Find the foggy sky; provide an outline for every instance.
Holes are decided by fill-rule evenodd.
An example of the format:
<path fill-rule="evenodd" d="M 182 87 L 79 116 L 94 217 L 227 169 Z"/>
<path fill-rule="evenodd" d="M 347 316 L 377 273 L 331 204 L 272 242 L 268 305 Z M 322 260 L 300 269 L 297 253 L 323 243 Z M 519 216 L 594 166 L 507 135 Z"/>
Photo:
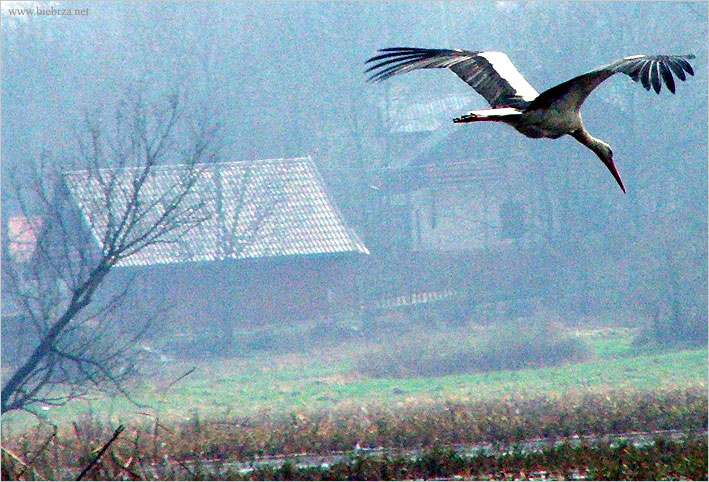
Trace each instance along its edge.
<path fill-rule="evenodd" d="M 392 139 L 379 108 L 387 97 L 405 92 L 413 96 L 471 95 L 471 108 L 485 107 L 485 102 L 449 71 L 412 72 L 381 84 L 367 84 L 364 62 L 380 48 L 395 46 L 442 47 L 504 51 L 538 92 L 615 59 L 632 54 L 695 54 L 695 76 L 677 85 L 677 94 L 648 92 L 623 75 L 615 76 L 595 91 L 584 106 L 584 120 L 589 132 L 612 145 L 629 194 L 623 197 L 595 157 L 568 138 L 553 142 L 522 139 L 504 126 L 474 126 L 478 129 L 500 129 L 498 152 L 512 153 L 521 148 L 551 173 L 572 176 L 572 190 L 560 193 L 577 210 L 576 223 L 563 235 L 570 243 L 594 228 L 600 238 L 620 243 L 603 249 L 623 249 L 638 240 L 625 236 L 627 225 L 642 226 L 649 251 L 667 249 L 667 236 L 654 236 L 651 231 L 683 233 L 674 243 L 696 243 L 696 273 L 704 277 L 706 262 L 707 138 L 707 3 L 649 2 L 185 2 L 154 3 L 3 2 L 2 10 L 2 175 L 48 148 L 59 158 L 72 156 L 74 123 L 85 109 L 109 108 L 125 86 L 141 81 L 157 94 L 180 84 L 195 102 L 206 103 L 223 122 L 222 157 L 224 161 L 311 155 L 329 181 L 340 187 L 368 168 L 397 164 L 405 153 L 392 146 Z M 10 16 L 9 8 L 36 8 L 88 8 L 87 16 Z M 668 224 L 667 218 L 653 215 L 658 198 L 674 203 L 672 213 L 686 225 Z"/>

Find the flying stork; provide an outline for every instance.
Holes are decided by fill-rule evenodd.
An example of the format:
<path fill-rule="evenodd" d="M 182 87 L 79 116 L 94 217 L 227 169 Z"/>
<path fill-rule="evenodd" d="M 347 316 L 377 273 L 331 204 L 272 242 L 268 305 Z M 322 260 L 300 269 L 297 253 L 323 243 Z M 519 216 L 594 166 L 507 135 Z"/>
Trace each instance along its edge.
<path fill-rule="evenodd" d="M 539 94 L 518 71 L 505 53 L 493 51 L 469 51 L 454 49 L 436 49 L 397 47 L 380 49 L 380 54 L 369 59 L 366 63 L 375 62 L 366 72 L 373 72 L 369 81 L 382 81 L 392 76 L 418 69 L 439 68 L 448 68 L 486 99 L 492 109 L 472 111 L 452 121 L 456 123 L 487 121 L 502 122 L 511 126 L 527 137 L 555 139 L 568 134 L 593 151 L 610 171 L 622 190 L 626 191 L 613 159 L 613 152 L 608 144 L 590 135 L 583 125 L 580 109 L 588 95 L 605 80 L 617 73 L 624 73 L 636 82 L 641 82 L 648 92 L 652 87 L 659 95 L 663 82 L 671 92 L 676 92 L 673 74 L 683 81 L 687 78 L 686 74 L 695 75 L 688 59 L 694 59 L 695 55 L 635 55 L 626 57 L 568 80 Z"/>

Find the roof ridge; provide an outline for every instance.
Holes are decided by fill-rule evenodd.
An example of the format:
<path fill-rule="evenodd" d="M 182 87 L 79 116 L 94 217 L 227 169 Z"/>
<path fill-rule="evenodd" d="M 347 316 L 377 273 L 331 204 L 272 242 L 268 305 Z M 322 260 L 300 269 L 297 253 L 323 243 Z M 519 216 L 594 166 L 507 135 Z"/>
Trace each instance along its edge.
<path fill-rule="evenodd" d="M 307 155 L 308 164 L 311 166 L 319 184 L 323 187 L 323 194 L 330 207 L 340 219 L 344 227 L 347 231 L 353 242 L 353 246 L 354 250 L 364 252 L 364 254 L 370 254 L 369 250 L 354 229 L 350 227 L 339 207 L 334 201 L 326 187 L 325 181 L 318 169 L 315 168 L 315 164 L 311 156 Z"/>
<path fill-rule="evenodd" d="M 218 167 L 238 165 L 252 165 L 256 163 L 282 163 L 296 161 L 301 161 L 312 160 L 309 155 L 305 156 L 282 158 L 275 158 L 228 161 L 189 164 L 185 163 L 181 164 L 156 164 L 152 169 L 161 170 L 177 170 L 189 167 L 201 168 Z M 105 167 L 97 169 L 100 171 L 135 170 L 144 169 L 144 166 L 124 166 L 122 167 Z M 90 169 L 74 169 L 60 172 L 62 176 L 66 175 L 90 172 Z"/>

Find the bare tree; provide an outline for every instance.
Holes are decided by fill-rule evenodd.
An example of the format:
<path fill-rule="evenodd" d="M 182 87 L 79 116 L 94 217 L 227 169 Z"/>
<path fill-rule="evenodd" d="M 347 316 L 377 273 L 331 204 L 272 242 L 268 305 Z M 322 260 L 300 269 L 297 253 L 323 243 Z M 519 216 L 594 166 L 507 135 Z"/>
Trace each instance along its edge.
<path fill-rule="evenodd" d="M 132 89 L 122 97 L 108 118 L 101 110 L 86 114 L 76 131 L 77 144 L 73 156 L 57 159 L 45 153 L 33 166 L 13 176 L 3 194 L 10 197 L 30 235 L 20 236 L 13 253 L 3 242 L 3 299 L 12 305 L 32 346 L 17 359 L 3 361 L 11 367 L 2 384 L 2 413 L 17 410 L 34 411 L 37 404 L 58 405 L 86 394 L 91 389 L 115 389 L 127 396 L 126 383 L 138 368 L 132 348 L 150 320 L 126 319 L 118 308 L 125 305 L 128 283 L 106 283 L 115 266 L 145 251 L 178 244 L 181 237 L 210 217 L 208 206 L 214 202 L 199 187 L 205 165 L 216 160 L 218 127 L 204 112 L 190 111 L 183 95 L 175 93 L 161 99 L 148 99 L 144 89 Z M 30 250 L 32 256 L 24 260 L 18 253 Z M 31 242 L 27 249 L 19 249 L 22 240 Z M 3 232 L 9 224 L 3 221 Z M 4 240 L 11 238 L 4 232 Z"/>
<path fill-rule="evenodd" d="M 657 207 L 657 211 L 645 217 L 647 227 L 638 231 L 637 242 L 632 246 L 639 263 L 635 269 L 637 281 L 631 292 L 638 303 L 641 311 L 649 317 L 649 324 L 641 335 L 645 340 L 661 344 L 690 346 L 707 344 L 707 256 L 706 245 L 707 233 L 703 218 L 688 213 L 672 196 L 670 201 Z"/>
<path fill-rule="evenodd" d="M 282 255 L 290 237 L 289 232 L 303 227 L 303 217 L 294 216 L 285 221 L 281 218 L 296 195 L 298 179 L 292 178 L 283 164 L 277 160 L 263 160 L 251 162 L 234 164 L 221 170 L 214 169 L 214 191 L 216 198 L 214 217 L 211 221 L 217 234 L 217 245 L 214 255 L 218 260 Z M 234 328 L 238 323 L 239 314 L 232 311 L 233 295 L 227 291 L 213 293 L 209 300 L 210 322 L 216 327 L 221 353 L 228 354 L 239 348 L 235 342 Z M 228 271 L 220 274 L 230 276 Z"/>
<path fill-rule="evenodd" d="M 222 259 L 230 257 L 239 258 L 247 248 L 262 244 L 265 248 L 278 246 L 279 233 L 266 232 L 268 221 L 288 200 L 285 194 L 285 183 L 274 169 L 270 169 L 265 162 L 244 165 L 239 171 L 239 181 L 227 187 L 221 181 L 219 172 L 215 172 L 217 204 L 216 211 L 219 234 L 219 245 L 217 249 L 217 256 Z M 265 255 L 274 254 L 265 251 Z"/>

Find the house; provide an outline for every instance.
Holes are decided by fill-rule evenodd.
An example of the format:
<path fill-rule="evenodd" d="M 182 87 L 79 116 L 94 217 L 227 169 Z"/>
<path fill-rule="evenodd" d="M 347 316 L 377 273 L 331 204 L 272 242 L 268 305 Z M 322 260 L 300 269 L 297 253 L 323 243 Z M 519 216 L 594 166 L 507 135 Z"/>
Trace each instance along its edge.
<path fill-rule="evenodd" d="M 10 216 L 7 220 L 7 239 L 3 239 L 3 244 L 7 244 L 9 258 L 16 262 L 23 263 L 30 260 L 34 252 L 37 241 L 37 233 L 41 231 L 42 219 L 37 217 L 31 219 L 25 216 L 18 215 L 16 216 Z"/>
<path fill-rule="evenodd" d="M 486 139 L 493 133 L 481 131 L 474 136 L 462 129 L 452 131 L 437 143 L 421 150 L 419 155 L 411 160 L 407 166 L 387 172 L 382 181 L 383 189 L 391 193 L 398 203 L 408 205 L 411 218 L 411 245 L 413 250 L 424 251 L 469 252 L 538 241 L 544 230 L 536 228 L 555 222 L 553 204 L 548 211 L 538 208 L 552 201 L 545 198 L 544 183 L 539 182 L 539 166 L 526 160 L 532 155 L 528 147 L 519 145 L 511 135 L 502 144 L 512 144 L 516 149 L 501 153 L 489 147 L 500 145 L 499 139 Z M 496 131 L 497 136 L 506 137 L 504 132 Z"/>
<path fill-rule="evenodd" d="M 199 203 L 202 222 L 166 242 L 153 243 L 116 264 L 113 277 L 134 278 L 145 308 L 166 302 L 172 320 L 180 331 L 197 331 L 216 327 L 221 336 L 229 336 L 234 327 L 260 326 L 322 316 L 349 302 L 348 272 L 368 250 L 359 237 L 348 225 L 332 199 L 310 156 L 297 158 L 216 163 L 199 166 L 197 179 L 186 201 Z M 101 230 L 107 221 L 100 200 L 104 193 L 88 171 L 74 171 L 63 174 L 63 184 L 91 232 L 86 233 L 100 250 Z M 157 204 L 187 167 L 178 165 L 157 168 L 142 190 L 140 202 L 146 205 Z M 126 201 L 117 198 L 113 203 L 117 206 Z M 127 175 L 124 182 L 131 182 L 133 176 Z"/>
<path fill-rule="evenodd" d="M 35 337 L 33 330 L 28 330 L 22 316 L 23 308 L 11 294 L 7 287 L 12 285 L 11 267 L 7 264 L 25 264 L 31 259 L 36 248 L 38 234 L 41 230 L 42 218 L 36 217 L 29 218 L 21 215 L 8 216 L 3 214 L 2 221 L 2 284 L 1 299 L 0 304 L 2 311 L 0 319 L 1 344 L 1 356 L 7 365 L 16 360 L 28 355 Z"/>
<path fill-rule="evenodd" d="M 554 182 L 544 164 L 530 159 L 544 159 L 545 144 L 524 139 L 505 125 L 469 126 L 445 125 L 423 132 L 423 127 L 411 121 L 406 132 L 391 131 L 393 136 L 405 136 L 409 145 L 402 149 L 393 149 L 389 156 L 398 157 L 397 165 L 374 171 L 369 182 L 376 187 L 380 198 L 373 200 L 379 209 L 372 209 L 376 222 L 400 228 L 394 237 L 388 227 L 386 237 L 369 239 L 368 244 L 378 248 L 368 262 L 373 265 L 390 265 L 388 286 L 391 291 L 385 303 L 417 304 L 417 300 L 460 300 L 465 311 L 477 303 L 520 299 L 550 293 L 548 270 L 554 267 L 553 256 L 546 252 L 549 238 L 558 224 L 558 202 L 555 189 L 549 188 Z M 406 279 L 397 278 L 395 273 L 410 273 Z M 411 138 L 414 128 L 421 132 L 416 139 Z M 383 259 L 378 259 L 383 252 L 387 252 Z"/>
<path fill-rule="evenodd" d="M 484 108 L 485 102 L 466 87 L 452 93 L 423 78 L 413 88 L 411 82 L 390 82 L 380 102 L 382 125 L 389 133 L 387 143 L 389 159 L 379 171 L 373 173 L 372 184 L 378 187 L 380 195 L 380 212 L 375 215 L 380 218 L 395 217 L 395 225 L 407 227 L 408 235 L 391 237 L 402 248 L 418 252 L 433 251 L 451 253 L 466 253 L 540 240 L 538 235 L 557 222 L 553 197 L 548 195 L 536 159 L 545 158 L 545 143 L 524 138 L 506 125 L 455 125 L 451 120 L 472 108 Z M 379 245 L 381 240 L 371 239 L 372 245 Z"/>

